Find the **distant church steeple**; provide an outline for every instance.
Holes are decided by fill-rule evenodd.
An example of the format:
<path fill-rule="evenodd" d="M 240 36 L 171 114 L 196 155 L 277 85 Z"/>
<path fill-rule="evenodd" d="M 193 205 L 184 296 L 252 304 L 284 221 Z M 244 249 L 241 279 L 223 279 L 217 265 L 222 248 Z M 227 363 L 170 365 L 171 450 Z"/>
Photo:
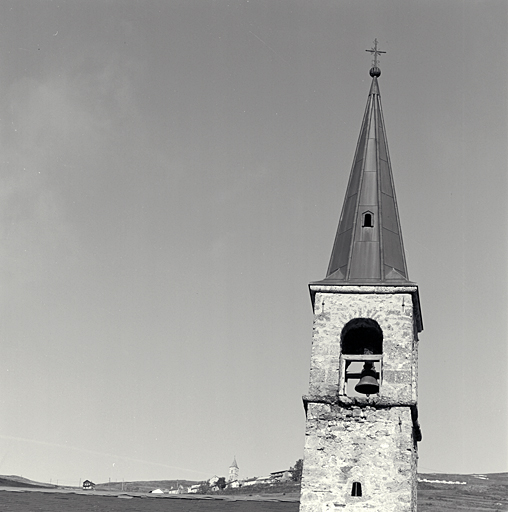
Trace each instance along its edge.
<path fill-rule="evenodd" d="M 235 456 L 232 463 L 229 468 L 228 478 L 228 482 L 230 482 L 238 480 L 239 470 L 239 468 L 236 461 L 236 456 Z"/>

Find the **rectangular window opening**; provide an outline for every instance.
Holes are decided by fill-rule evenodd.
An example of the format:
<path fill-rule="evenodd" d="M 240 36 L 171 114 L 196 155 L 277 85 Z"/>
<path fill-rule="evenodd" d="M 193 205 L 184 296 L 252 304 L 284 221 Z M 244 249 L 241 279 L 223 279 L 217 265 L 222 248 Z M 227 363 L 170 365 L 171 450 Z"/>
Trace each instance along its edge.
<path fill-rule="evenodd" d="M 351 496 L 360 497 L 362 496 L 362 487 L 360 482 L 353 482 L 352 487 Z"/>

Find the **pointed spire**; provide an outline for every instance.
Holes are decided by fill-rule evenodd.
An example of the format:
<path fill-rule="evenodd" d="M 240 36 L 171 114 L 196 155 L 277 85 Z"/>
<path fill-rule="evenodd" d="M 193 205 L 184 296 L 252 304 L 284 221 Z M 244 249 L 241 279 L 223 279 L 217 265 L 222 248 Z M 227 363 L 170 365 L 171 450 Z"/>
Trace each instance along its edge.
<path fill-rule="evenodd" d="M 375 47 L 371 51 L 374 55 L 374 64 L 370 71 L 372 81 L 343 207 L 326 277 L 322 283 L 395 284 L 408 281 L 408 277 L 397 205 L 382 111 L 378 81 L 381 72 L 378 66 L 377 54 L 385 52 L 377 51 L 377 40 Z"/>

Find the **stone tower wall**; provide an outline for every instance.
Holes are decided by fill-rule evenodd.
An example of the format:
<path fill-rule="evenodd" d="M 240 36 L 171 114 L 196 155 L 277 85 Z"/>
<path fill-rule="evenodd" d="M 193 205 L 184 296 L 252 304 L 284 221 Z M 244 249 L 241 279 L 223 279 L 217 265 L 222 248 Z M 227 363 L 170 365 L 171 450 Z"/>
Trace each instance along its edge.
<path fill-rule="evenodd" d="M 327 286 L 315 291 L 314 304 L 314 319 L 309 394 L 304 399 L 307 405 L 306 439 L 302 480 L 301 512 L 323 512 L 329 510 L 377 510 L 385 512 L 411 512 L 416 510 L 416 472 L 417 454 L 411 413 L 417 401 L 417 331 L 413 298 L 418 288 L 408 287 Z M 344 395 L 344 365 L 341 361 L 341 333 L 345 325 L 354 318 L 369 318 L 375 320 L 383 331 L 383 348 L 379 396 L 354 398 Z M 362 497 L 351 495 L 353 482 L 362 484 Z"/>
<path fill-rule="evenodd" d="M 348 408 L 329 404 L 316 403 L 308 405 L 307 424 L 300 512 L 322 512 L 330 510 L 358 511 L 371 510 L 387 512 L 408 512 L 416 510 L 414 487 L 416 483 L 416 451 L 413 435 L 410 409 L 405 407 L 381 408 L 352 406 Z M 351 496 L 353 482 L 360 482 L 362 486 L 362 497 Z"/>

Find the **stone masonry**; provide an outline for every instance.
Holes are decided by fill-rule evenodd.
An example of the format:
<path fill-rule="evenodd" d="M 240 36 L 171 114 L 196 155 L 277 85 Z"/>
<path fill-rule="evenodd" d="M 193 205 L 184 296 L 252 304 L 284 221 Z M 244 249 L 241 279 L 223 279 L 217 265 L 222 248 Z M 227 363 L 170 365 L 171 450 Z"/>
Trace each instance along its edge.
<path fill-rule="evenodd" d="M 354 511 L 367 510 L 389 512 L 412 512 L 416 510 L 416 484 L 417 442 L 421 436 L 417 420 L 417 354 L 419 315 L 417 286 L 351 286 L 318 284 L 310 286 L 314 307 L 314 319 L 309 394 L 304 399 L 307 418 L 300 512 L 321 512 L 335 510 Z M 348 396 L 344 383 L 345 375 L 344 355 L 341 350 L 342 329 L 349 321 L 358 318 L 372 319 L 380 326 L 383 335 L 379 377 L 380 386 L 379 393 L 374 395 Z M 352 488 L 361 485 L 361 496 L 353 495 Z"/>

